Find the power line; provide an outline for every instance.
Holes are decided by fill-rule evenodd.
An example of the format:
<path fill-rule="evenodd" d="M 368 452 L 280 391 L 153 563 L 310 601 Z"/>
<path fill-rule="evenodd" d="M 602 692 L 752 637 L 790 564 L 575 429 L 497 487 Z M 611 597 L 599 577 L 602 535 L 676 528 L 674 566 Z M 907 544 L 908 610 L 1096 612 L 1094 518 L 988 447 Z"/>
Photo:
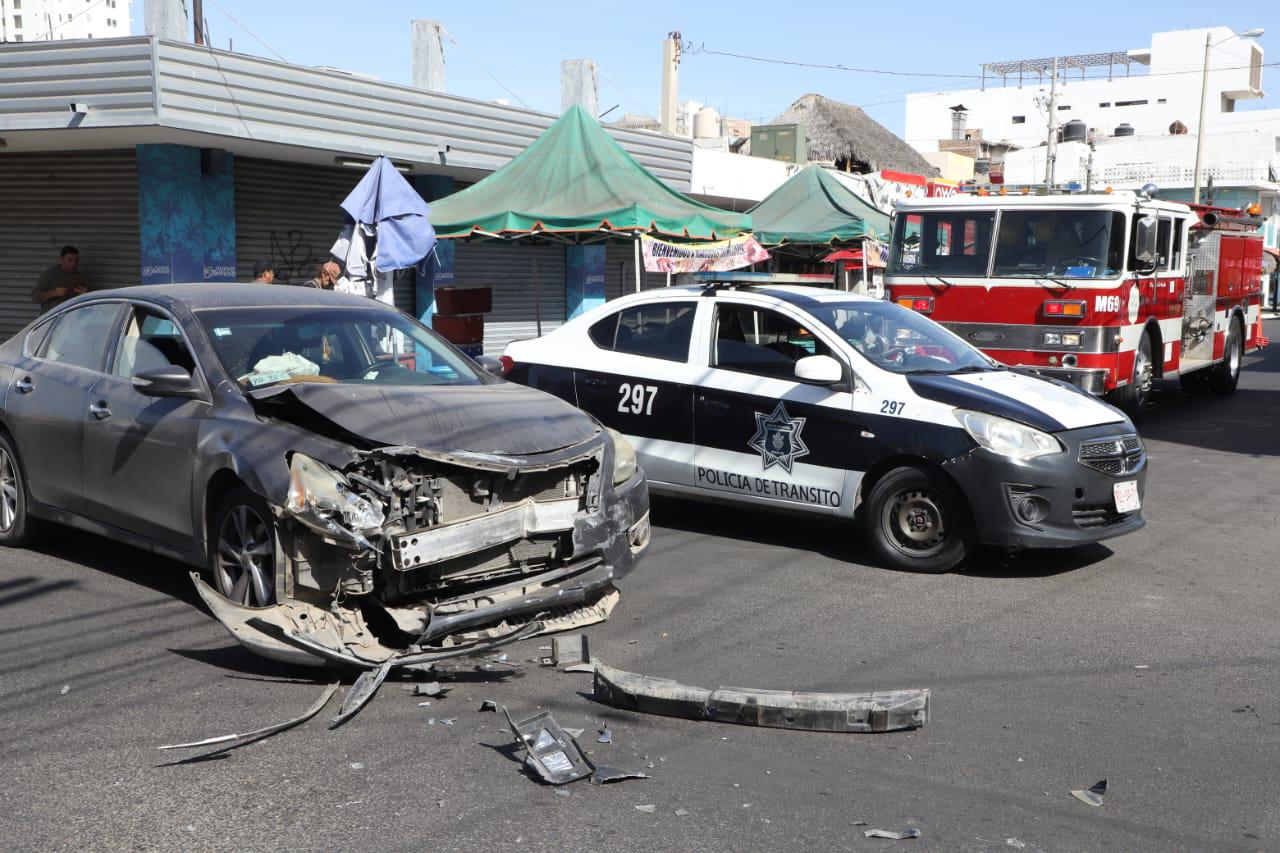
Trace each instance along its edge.
<path fill-rule="evenodd" d="M 51 41 L 53 32 L 71 23 L 78 18 L 106 2 L 106 0 L 98 0 L 96 2 L 68 18 L 67 20 L 49 28 L 46 32 L 42 33 L 32 41 L 37 41 L 47 39 Z M 47 12 L 46 18 L 50 17 Z"/>
<path fill-rule="evenodd" d="M 634 106 L 638 109 L 643 116 L 655 122 L 659 121 L 642 106 L 642 105 L 611 78 L 602 70 L 600 72 L 601 76 L 621 94 Z"/>
<path fill-rule="evenodd" d="M 210 3 L 242 30 L 261 45 L 278 59 L 283 62 L 289 62 L 280 53 L 276 51 L 261 38 L 232 15 L 215 0 L 210 0 Z"/>
<path fill-rule="evenodd" d="M 469 59 L 483 72 L 493 80 L 496 84 L 527 109 L 533 109 L 529 105 L 502 82 L 459 44 L 452 33 L 442 27 L 441 29 L 451 43 Z"/>
<path fill-rule="evenodd" d="M 948 73 L 917 72 L 855 67 L 838 64 L 824 64 L 763 57 L 711 49 L 701 45 L 697 47 L 687 44 L 682 49 L 682 53 L 695 55 L 702 54 L 728 57 L 764 63 L 829 70 L 836 70 L 848 72 L 894 76 L 934 78 L 982 79 L 981 75 Z"/>

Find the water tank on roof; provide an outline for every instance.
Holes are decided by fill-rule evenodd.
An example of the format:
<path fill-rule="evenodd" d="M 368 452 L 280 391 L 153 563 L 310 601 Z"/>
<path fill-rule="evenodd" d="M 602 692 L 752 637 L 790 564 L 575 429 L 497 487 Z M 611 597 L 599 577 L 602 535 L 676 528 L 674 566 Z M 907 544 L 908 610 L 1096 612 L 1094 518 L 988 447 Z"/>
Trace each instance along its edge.
<path fill-rule="evenodd" d="M 1135 131 L 1131 124 L 1125 122 L 1117 126 L 1114 131 L 1114 136 L 1119 137 L 1133 136 Z"/>
<path fill-rule="evenodd" d="M 693 124 L 693 134 L 695 138 L 705 139 L 710 138 L 718 138 L 721 134 L 721 118 L 717 110 L 709 106 L 704 106 L 698 110 L 694 117 Z"/>
<path fill-rule="evenodd" d="M 1082 142 L 1086 141 L 1087 133 L 1087 126 L 1085 122 L 1079 119 L 1073 119 L 1065 124 L 1062 129 L 1062 142 Z"/>

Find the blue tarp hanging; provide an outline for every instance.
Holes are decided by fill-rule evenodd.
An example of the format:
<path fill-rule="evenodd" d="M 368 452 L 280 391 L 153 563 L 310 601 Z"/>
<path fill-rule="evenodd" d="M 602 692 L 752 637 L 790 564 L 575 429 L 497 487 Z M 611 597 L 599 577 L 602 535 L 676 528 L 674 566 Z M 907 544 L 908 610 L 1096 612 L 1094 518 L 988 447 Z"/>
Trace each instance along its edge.
<path fill-rule="evenodd" d="M 424 271 L 436 242 L 435 232 L 428 220 L 430 208 L 413 187 L 395 168 L 386 156 L 379 156 L 371 165 L 364 177 L 341 203 L 341 207 L 353 221 L 376 231 L 376 266 L 380 271 L 414 268 Z"/>

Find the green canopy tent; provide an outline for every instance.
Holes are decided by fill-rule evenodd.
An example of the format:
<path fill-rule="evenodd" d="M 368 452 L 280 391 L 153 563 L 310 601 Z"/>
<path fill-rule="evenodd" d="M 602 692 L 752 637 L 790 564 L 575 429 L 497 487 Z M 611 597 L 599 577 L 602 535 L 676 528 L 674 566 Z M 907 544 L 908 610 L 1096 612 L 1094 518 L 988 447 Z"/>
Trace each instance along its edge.
<path fill-rule="evenodd" d="M 639 236 L 645 234 L 690 241 L 725 239 L 751 230 L 751 216 L 700 203 L 668 187 L 627 153 L 587 111 L 573 105 L 526 149 L 500 169 L 470 187 L 431 203 L 430 218 L 438 239 L 476 239 L 591 244 L 625 237 L 635 245 L 637 288 L 639 280 Z M 537 254 L 535 250 L 533 280 L 537 307 Z M 536 309 L 538 327 L 541 334 L 540 309 Z"/>
<path fill-rule="evenodd" d="M 889 233 L 889 216 L 860 198 L 826 169 L 811 164 L 795 174 L 750 210 L 756 239 L 771 250 L 814 256 L 836 246 L 856 243 L 866 238 L 885 240 Z"/>

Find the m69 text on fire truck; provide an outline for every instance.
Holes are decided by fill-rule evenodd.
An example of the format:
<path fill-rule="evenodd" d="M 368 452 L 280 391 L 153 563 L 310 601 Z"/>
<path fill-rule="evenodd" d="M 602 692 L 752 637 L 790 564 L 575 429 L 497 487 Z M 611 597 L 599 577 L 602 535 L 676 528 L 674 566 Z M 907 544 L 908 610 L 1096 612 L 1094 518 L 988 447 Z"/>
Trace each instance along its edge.
<path fill-rule="evenodd" d="M 1262 239 L 1255 210 L 1242 211 L 1156 200 L 1147 193 L 1113 193 L 1081 195 L 1036 195 L 906 199 L 897 203 L 886 283 L 891 300 L 925 314 L 1000 361 L 1065 380 L 1134 412 L 1147 402 L 1154 379 L 1178 377 L 1187 392 L 1229 394 L 1236 388 L 1243 352 L 1263 345 L 1260 316 Z"/>

